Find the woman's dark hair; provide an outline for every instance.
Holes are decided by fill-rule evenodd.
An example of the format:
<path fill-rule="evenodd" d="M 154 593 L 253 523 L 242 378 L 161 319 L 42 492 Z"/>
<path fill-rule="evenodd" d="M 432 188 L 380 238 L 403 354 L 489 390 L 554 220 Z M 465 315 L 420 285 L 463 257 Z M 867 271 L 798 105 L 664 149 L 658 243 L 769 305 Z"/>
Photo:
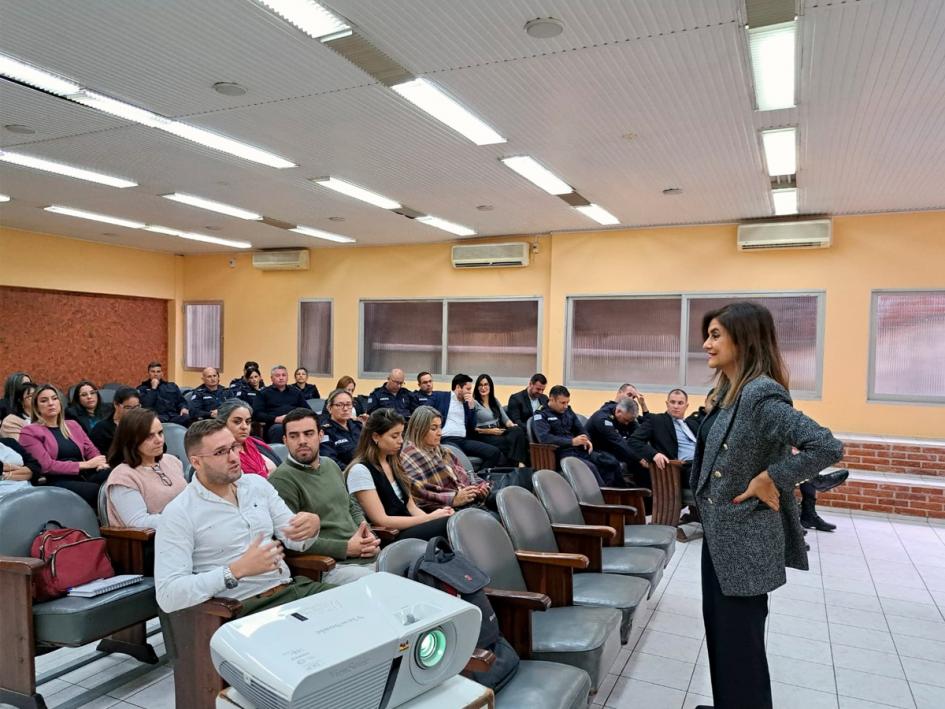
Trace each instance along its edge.
<path fill-rule="evenodd" d="M 3 392 L 3 398 L 12 409 L 15 401 L 17 388 L 22 383 L 24 379 L 32 379 L 27 372 L 13 372 L 5 380 Z"/>
<path fill-rule="evenodd" d="M 248 374 L 251 369 L 259 370 L 259 363 L 254 361 L 246 361 L 243 366 L 244 376 Z"/>
<path fill-rule="evenodd" d="M 305 372 L 306 375 L 310 374 L 309 373 L 306 367 L 302 366 L 298 366 L 293 374 L 293 376 L 297 375 L 300 372 Z"/>
<path fill-rule="evenodd" d="M 114 395 L 113 404 L 123 404 L 131 398 L 141 398 L 136 388 L 124 386 L 118 389 Z"/>
<path fill-rule="evenodd" d="M 117 427 L 114 439 L 108 454 L 108 464 L 113 469 L 123 463 L 135 468 L 142 464 L 141 454 L 138 449 L 150 435 L 153 423 L 157 418 L 156 413 L 151 409 L 138 408 L 127 412 L 121 419 Z M 163 455 L 158 455 L 156 460 L 160 460 Z"/>
<path fill-rule="evenodd" d="M 490 409 L 500 423 L 502 419 L 502 410 L 499 402 L 495 395 L 495 388 L 493 380 L 490 375 L 483 373 L 477 377 L 473 391 L 473 395 L 474 399 L 484 406 Z M 489 392 L 487 400 L 483 400 L 479 391 L 479 386 L 484 379 L 489 384 Z"/>
<path fill-rule="evenodd" d="M 731 406 L 737 399 L 745 384 L 761 376 L 768 376 L 787 389 L 789 385 L 789 375 L 778 346 L 774 321 L 770 311 L 762 305 L 746 301 L 732 303 L 706 313 L 702 321 L 702 332 L 704 339 L 708 338 L 710 322 L 717 320 L 728 333 L 736 349 L 737 374 L 732 382 L 724 372 L 717 372 L 714 388 L 722 398 L 717 403 L 726 407 Z"/>
<path fill-rule="evenodd" d="M 243 377 L 244 381 L 249 382 L 249 377 L 254 373 L 258 374 L 262 380 L 261 372 L 258 367 L 249 367 L 244 370 L 244 375 Z"/>
<path fill-rule="evenodd" d="M 355 465 L 359 463 L 367 463 L 379 470 L 381 469 L 381 452 L 373 438 L 374 434 L 382 436 L 396 426 L 403 426 L 405 422 L 404 418 L 394 410 L 390 408 L 380 408 L 371 413 L 362 430 L 352 461 L 346 469 L 346 473 Z M 410 480 L 400 462 L 399 454 L 388 455 L 386 459 L 394 475 L 401 483 L 404 490 L 410 491 Z"/>
<path fill-rule="evenodd" d="M 350 384 L 354 384 L 356 387 L 356 382 L 352 376 L 348 375 L 344 375 L 340 377 L 336 385 L 336 389 L 344 389 Z"/>
<path fill-rule="evenodd" d="M 21 379 L 20 383 L 17 385 L 10 403 L 10 409 L 13 413 L 22 418 L 28 417 L 23 403 L 26 394 L 35 392 L 38 386 L 33 382 Z"/>
<path fill-rule="evenodd" d="M 80 398 L 80 392 L 83 387 L 87 386 L 91 386 L 95 392 L 97 397 L 96 406 L 91 415 L 97 419 L 102 418 L 103 412 L 103 406 L 102 399 L 95 384 L 88 380 L 82 380 L 74 386 L 70 404 L 73 408 L 75 413 L 80 414 L 84 414 L 88 412 L 81 403 Z"/>

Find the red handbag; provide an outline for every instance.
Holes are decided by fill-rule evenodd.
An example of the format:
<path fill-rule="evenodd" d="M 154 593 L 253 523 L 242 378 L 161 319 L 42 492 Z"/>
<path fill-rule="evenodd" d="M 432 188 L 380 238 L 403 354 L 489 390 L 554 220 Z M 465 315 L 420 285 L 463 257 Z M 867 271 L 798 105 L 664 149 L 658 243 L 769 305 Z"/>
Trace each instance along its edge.
<path fill-rule="evenodd" d="M 57 521 L 49 521 L 32 543 L 31 556 L 46 562 L 33 576 L 33 599 L 41 602 L 64 596 L 72 588 L 98 579 L 113 577 L 115 573 L 106 550 L 106 539 L 99 537 L 95 539 L 82 530 L 65 528 Z M 53 524 L 59 529 L 49 529 Z"/>

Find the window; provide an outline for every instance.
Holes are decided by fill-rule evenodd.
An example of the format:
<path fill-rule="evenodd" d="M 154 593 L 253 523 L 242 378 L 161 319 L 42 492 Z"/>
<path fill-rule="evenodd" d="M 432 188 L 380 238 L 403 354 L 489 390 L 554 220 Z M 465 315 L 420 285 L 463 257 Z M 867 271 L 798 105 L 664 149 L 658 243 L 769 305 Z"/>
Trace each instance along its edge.
<path fill-rule="evenodd" d="M 198 370 L 208 367 L 221 368 L 223 351 L 223 301 L 205 301 L 203 302 L 185 302 L 183 306 L 184 312 L 184 370 Z"/>
<path fill-rule="evenodd" d="M 382 377 L 397 366 L 410 374 L 426 370 L 442 380 L 462 371 L 473 376 L 485 371 L 495 378 L 519 379 L 531 376 L 539 367 L 540 315 L 540 298 L 513 298 L 500 300 L 470 300 L 362 301 L 361 360 L 360 375 Z"/>
<path fill-rule="evenodd" d="M 942 355 L 945 350 L 945 290 L 902 292 L 873 292 L 872 299 L 869 399 L 876 400 L 945 403 L 945 372 Z"/>
<path fill-rule="evenodd" d="M 768 307 L 774 317 L 780 346 L 791 375 L 791 389 L 795 395 L 818 396 L 820 390 L 822 294 L 682 294 L 669 296 L 637 296 L 570 298 L 568 312 L 568 339 L 566 355 L 566 381 L 570 385 L 607 389 L 628 381 L 641 386 L 664 388 L 683 386 L 695 392 L 706 391 L 714 373 L 706 367 L 701 328 L 704 314 L 727 303 L 744 300 L 757 302 Z"/>
<path fill-rule="evenodd" d="M 316 376 L 332 376 L 332 302 L 328 300 L 301 300 L 299 306 L 299 352 L 298 363 L 307 369 L 310 374 Z"/>

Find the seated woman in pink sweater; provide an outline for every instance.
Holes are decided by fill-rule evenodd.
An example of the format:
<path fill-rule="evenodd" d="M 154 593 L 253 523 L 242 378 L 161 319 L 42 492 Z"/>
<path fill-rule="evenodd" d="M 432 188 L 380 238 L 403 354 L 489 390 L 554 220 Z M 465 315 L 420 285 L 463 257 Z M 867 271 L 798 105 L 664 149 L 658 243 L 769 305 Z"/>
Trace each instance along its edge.
<path fill-rule="evenodd" d="M 48 484 L 70 490 L 81 496 L 93 509 L 97 509 L 97 500 L 99 488 L 107 479 L 109 471 L 105 457 L 96 448 L 78 422 L 64 420 L 63 396 L 54 385 L 46 384 L 36 390 L 33 397 L 32 422 L 22 428 L 19 442 L 40 464 L 42 474 Z"/>

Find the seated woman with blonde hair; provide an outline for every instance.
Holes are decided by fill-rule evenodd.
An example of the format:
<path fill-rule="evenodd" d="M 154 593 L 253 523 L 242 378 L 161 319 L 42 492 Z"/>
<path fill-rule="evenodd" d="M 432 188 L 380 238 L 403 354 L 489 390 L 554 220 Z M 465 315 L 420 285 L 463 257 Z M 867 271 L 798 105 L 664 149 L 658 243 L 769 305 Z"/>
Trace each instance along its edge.
<path fill-rule="evenodd" d="M 124 414 L 118 426 L 108 459 L 112 470 L 105 484 L 108 508 L 108 522 L 111 527 L 157 528 L 165 506 L 186 488 L 182 462 L 173 455 L 164 453 L 164 436 L 163 425 L 153 410 L 138 408 Z"/>

